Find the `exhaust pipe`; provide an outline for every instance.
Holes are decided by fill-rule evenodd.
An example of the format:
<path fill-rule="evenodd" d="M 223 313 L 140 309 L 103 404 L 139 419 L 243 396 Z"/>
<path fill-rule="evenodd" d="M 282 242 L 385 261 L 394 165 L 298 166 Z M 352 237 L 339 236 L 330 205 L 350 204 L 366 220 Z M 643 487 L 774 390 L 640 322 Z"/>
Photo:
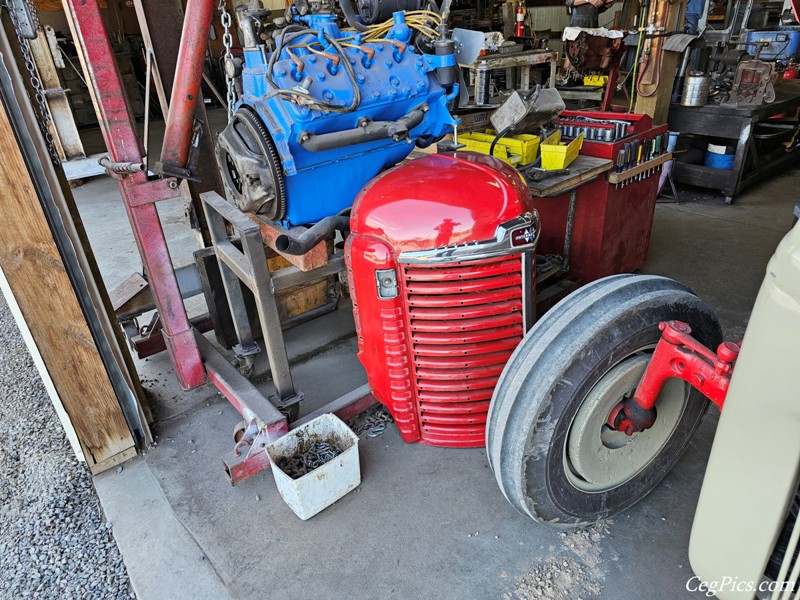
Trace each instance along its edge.
<path fill-rule="evenodd" d="M 303 255 L 312 249 L 321 241 L 337 230 L 342 231 L 349 231 L 350 218 L 346 216 L 330 216 L 321 220 L 301 234 L 295 234 L 288 232 L 277 237 L 275 243 L 276 250 L 284 254 L 297 255 Z"/>

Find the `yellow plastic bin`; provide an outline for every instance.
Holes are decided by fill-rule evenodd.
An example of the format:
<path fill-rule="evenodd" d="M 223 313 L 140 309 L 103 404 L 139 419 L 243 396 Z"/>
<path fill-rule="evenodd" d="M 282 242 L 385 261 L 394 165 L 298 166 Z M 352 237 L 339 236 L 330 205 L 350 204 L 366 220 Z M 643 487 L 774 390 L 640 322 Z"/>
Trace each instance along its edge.
<path fill-rule="evenodd" d="M 540 147 L 542 162 L 542 167 L 547 170 L 555 170 L 564 169 L 576 159 L 582 146 L 583 138 L 583 132 L 570 143 L 561 143 L 561 131 L 559 129 L 544 141 Z"/>
<path fill-rule="evenodd" d="M 584 76 L 583 81 L 584 86 L 594 87 L 605 86 L 608 81 L 608 75 L 601 75 L 593 74 Z"/>
<path fill-rule="evenodd" d="M 538 136 L 530 134 L 522 134 L 500 138 L 495 146 L 494 156 L 514 166 L 528 164 L 534 161 L 537 157 L 540 140 Z M 469 150 L 489 155 L 491 145 L 496 135 L 491 129 L 485 133 L 473 132 L 459 135 L 458 140 L 466 146 L 465 150 Z"/>

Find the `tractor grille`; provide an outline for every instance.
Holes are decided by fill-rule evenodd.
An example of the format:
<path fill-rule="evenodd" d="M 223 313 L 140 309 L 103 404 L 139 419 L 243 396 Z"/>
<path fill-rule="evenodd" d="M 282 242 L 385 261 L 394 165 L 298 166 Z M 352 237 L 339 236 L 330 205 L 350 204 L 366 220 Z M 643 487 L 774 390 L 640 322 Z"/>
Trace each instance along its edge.
<path fill-rule="evenodd" d="M 422 442 L 440 446 L 482 446 L 485 442 L 485 428 L 488 409 L 494 388 L 505 364 L 523 336 L 521 255 L 517 254 L 470 262 L 425 265 L 415 264 L 402 265 L 411 351 L 414 369 L 415 390 Z"/>
<path fill-rule="evenodd" d="M 791 505 L 785 522 L 767 566 L 766 575 L 774 581 L 780 582 L 783 586 L 783 592 L 790 588 L 798 595 L 792 596 L 795 600 L 800 598 L 800 585 L 797 581 L 796 573 L 800 571 L 800 544 L 797 540 L 800 535 L 800 487 L 797 492 Z"/>

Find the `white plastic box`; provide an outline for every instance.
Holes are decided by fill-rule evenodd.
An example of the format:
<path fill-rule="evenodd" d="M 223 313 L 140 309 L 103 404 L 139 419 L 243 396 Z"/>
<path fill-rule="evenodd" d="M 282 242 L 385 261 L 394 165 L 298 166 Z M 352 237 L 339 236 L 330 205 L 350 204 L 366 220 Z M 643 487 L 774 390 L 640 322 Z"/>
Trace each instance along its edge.
<path fill-rule="evenodd" d="M 341 498 L 360 484 L 360 466 L 358 450 L 358 438 L 344 422 L 333 414 L 325 414 L 301 426 L 266 447 L 272 466 L 272 470 L 279 493 L 291 509 L 303 520 L 307 520 Z M 277 466 L 277 461 L 282 458 L 289 458 L 296 454 L 301 446 L 315 441 L 332 443 L 337 445 L 343 450 L 341 454 L 319 467 L 297 479 L 293 479 Z"/>

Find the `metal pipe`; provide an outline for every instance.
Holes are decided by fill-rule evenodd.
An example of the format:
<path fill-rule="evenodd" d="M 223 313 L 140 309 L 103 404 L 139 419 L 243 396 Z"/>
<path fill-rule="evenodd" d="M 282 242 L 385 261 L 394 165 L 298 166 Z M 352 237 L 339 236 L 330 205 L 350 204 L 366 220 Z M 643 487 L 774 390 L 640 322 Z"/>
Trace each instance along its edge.
<path fill-rule="evenodd" d="M 120 174 L 134 173 L 139 172 L 146 171 L 146 168 L 144 164 L 140 162 L 117 162 L 113 161 L 107 156 L 102 156 L 97 162 L 106 169 Z"/>
<path fill-rule="evenodd" d="M 304 149 L 314 152 L 319 152 L 347 146 L 390 138 L 397 143 L 409 137 L 409 132 L 420 124 L 429 108 L 427 104 L 422 104 L 405 115 L 394 121 L 374 121 L 364 118 L 360 119 L 357 127 L 352 129 L 322 134 L 314 134 L 310 132 L 301 132 L 299 142 Z"/>
<path fill-rule="evenodd" d="M 575 210 L 577 198 L 577 190 L 573 189 L 570 193 L 568 208 L 568 215 L 565 234 L 563 252 L 563 264 L 558 274 L 566 274 L 570 268 L 569 259 L 570 261 L 571 244 L 575 215 Z"/>
<path fill-rule="evenodd" d="M 177 66 L 174 79 L 160 163 L 158 169 L 161 174 L 178 175 L 184 170 L 188 162 L 195 110 L 199 93 L 213 11 L 213 0 L 188 0 L 186 7 L 180 46 L 177 59 Z"/>
<path fill-rule="evenodd" d="M 331 216 L 323 219 L 310 228 L 299 235 L 288 232 L 277 237 L 275 243 L 275 247 L 279 252 L 292 255 L 301 255 L 306 253 L 313 249 L 317 244 L 337 230 L 344 231 L 349 229 L 350 217 L 340 216 Z"/>

